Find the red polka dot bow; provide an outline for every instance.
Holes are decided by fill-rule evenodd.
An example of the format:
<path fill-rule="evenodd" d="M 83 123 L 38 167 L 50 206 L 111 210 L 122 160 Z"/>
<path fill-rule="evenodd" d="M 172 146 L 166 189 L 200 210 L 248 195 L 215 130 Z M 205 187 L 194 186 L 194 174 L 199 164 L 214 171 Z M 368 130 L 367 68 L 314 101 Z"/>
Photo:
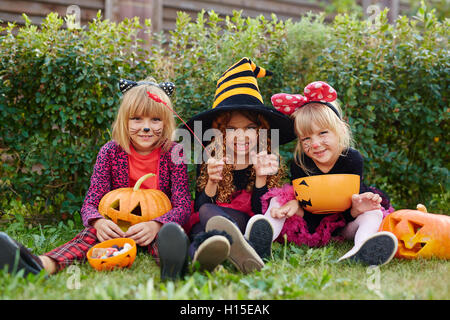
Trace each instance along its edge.
<path fill-rule="evenodd" d="M 274 107 L 279 111 L 287 115 L 291 115 L 294 111 L 308 103 L 317 102 L 325 104 L 334 110 L 339 118 L 339 115 L 335 109 L 329 102 L 334 102 L 337 98 L 337 94 L 335 90 L 328 84 L 322 81 L 316 81 L 307 85 L 304 89 L 304 96 L 297 94 L 292 94 L 280 93 L 276 94 L 271 97 L 271 101 Z"/>

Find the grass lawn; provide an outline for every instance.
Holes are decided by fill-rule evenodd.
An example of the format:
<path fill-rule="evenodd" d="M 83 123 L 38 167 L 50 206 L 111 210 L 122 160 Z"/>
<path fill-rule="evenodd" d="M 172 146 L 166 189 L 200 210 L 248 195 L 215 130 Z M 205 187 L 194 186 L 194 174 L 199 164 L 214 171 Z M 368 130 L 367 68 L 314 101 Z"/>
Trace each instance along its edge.
<path fill-rule="evenodd" d="M 351 248 L 351 242 L 342 242 L 315 249 L 275 243 L 273 247 L 273 260 L 269 261 L 261 271 L 246 275 L 238 272 L 231 263 L 227 262 L 215 270 L 212 274 L 190 271 L 184 279 L 174 282 L 161 282 L 158 267 L 151 256 L 139 251 L 132 268 L 107 272 L 97 272 L 88 264 L 78 264 L 46 279 L 41 275 L 25 279 L 19 276 L 12 276 L 0 270 L 0 299 L 75 299 L 79 300 L 92 299 L 128 299 L 132 300 L 147 299 L 200 299 L 204 300 L 235 299 L 257 300 L 274 299 L 331 299 L 335 300 L 348 299 L 450 299 L 450 263 L 443 260 L 400 260 L 395 258 L 387 265 L 373 269 L 359 264 L 347 262 L 337 262 L 338 258 Z M 69 240 L 81 230 L 81 226 L 76 226 L 72 222 L 41 226 L 27 226 L 21 218 L 17 221 L 0 227 L 0 231 L 6 232 L 38 254 L 48 251 Z"/>

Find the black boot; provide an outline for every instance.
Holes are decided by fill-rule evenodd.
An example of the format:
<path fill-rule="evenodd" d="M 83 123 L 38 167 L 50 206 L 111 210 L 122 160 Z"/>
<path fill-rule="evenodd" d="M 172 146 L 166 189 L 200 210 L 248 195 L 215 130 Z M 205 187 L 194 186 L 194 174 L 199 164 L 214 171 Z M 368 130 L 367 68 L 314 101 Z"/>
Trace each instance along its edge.
<path fill-rule="evenodd" d="M 39 257 L 34 255 L 26 248 L 21 244 L 11 238 L 4 232 L 0 232 L 0 269 L 4 269 L 4 266 L 8 266 L 8 273 L 14 274 L 19 271 L 23 269 L 24 271 L 24 276 L 26 276 L 30 273 L 35 274 L 39 274 L 43 267 L 42 263 Z"/>
<path fill-rule="evenodd" d="M 230 246 L 232 242 L 232 238 L 225 231 L 212 230 L 207 232 L 202 232 L 196 235 L 189 249 L 190 256 L 194 265 L 198 261 L 200 270 L 206 270 L 211 272 L 220 264 L 228 258 L 230 251 Z"/>
<path fill-rule="evenodd" d="M 163 225 L 158 234 L 157 241 L 158 253 L 160 260 L 160 264 L 161 280 L 175 280 L 184 276 L 187 270 L 188 262 L 188 256 L 189 240 L 182 227 L 175 223 L 168 223 Z"/>
<path fill-rule="evenodd" d="M 255 250 L 258 254 L 263 260 L 269 260 L 272 255 L 272 248 L 273 228 L 269 220 L 262 215 L 255 215 L 248 221 L 245 233 L 245 237 Z"/>

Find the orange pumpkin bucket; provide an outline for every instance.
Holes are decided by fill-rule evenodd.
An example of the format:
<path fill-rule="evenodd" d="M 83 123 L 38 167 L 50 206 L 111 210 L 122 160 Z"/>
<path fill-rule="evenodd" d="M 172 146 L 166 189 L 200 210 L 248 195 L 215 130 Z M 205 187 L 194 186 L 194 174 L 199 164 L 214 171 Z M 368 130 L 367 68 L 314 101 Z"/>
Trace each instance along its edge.
<path fill-rule="evenodd" d="M 395 257 L 408 259 L 423 258 L 428 258 L 435 257 L 443 259 L 450 259 L 450 216 L 439 214 L 427 213 L 425 209 L 420 210 L 402 209 L 394 212 L 385 217 L 381 225 L 380 230 L 392 232 L 398 238 L 398 250 Z"/>
<path fill-rule="evenodd" d="M 107 270 L 111 270 L 117 268 L 131 267 L 135 259 L 137 250 L 135 241 L 133 239 L 125 238 L 117 238 L 115 239 L 111 239 L 100 243 L 94 246 L 89 250 L 87 254 L 87 258 L 91 266 L 95 269 L 99 271 Z M 127 251 L 117 255 L 102 259 L 103 258 L 93 258 L 93 253 L 94 249 L 99 248 L 110 248 L 115 245 L 119 247 L 123 247 L 127 243 L 132 247 Z"/>
<path fill-rule="evenodd" d="M 351 198 L 353 194 L 359 194 L 360 184 L 360 176 L 353 174 L 327 174 L 325 175 L 321 175 L 299 178 L 292 181 L 293 186 L 297 200 L 299 201 L 302 208 L 314 214 L 325 214 L 345 211 L 351 207 L 352 202 Z"/>
<path fill-rule="evenodd" d="M 162 215 L 172 209 L 171 202 L 164 192 L 156 189 L 139 189 L 143 181 L 154 174 L 150 173 L 142 177 L 138 180 L 133 188 L 121 188 L 113 190 L 104 195 L 99 204 L 98 209 L 99 213 L 106 218 L 111 220 L 119 226 L 123 231 L 127 231 L 130 226 L 142 222 L 149 221 Z"/>

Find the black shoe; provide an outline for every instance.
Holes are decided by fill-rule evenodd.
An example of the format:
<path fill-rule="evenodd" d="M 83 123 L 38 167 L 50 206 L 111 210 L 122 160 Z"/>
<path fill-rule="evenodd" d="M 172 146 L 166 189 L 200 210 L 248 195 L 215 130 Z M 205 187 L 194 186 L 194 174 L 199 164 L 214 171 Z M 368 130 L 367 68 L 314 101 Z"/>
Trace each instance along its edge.
<path fill-rule="evenodd" d="M 182 277 L 186 273 L 188 264 L 188 256 L 189 240 L 181 226 L 175 223 L 168 223 L 163 225 L 158 234 L 157 241 L 158 252 L 160 260 L 160 264 L 161 280 L 175 280 Z"/>
<path fill-rule="evenodd" d="M 42 263 L 40 261 L 39 257 L 34 255 L 26 248 L 22 245 L 11 238 L 4 232 L 0 232 L 0 269 L 2 270 L 6 265 L 9 273 L 14 274 L 23 269 L 25 278 L 29 274 L 39 274 L 43 267 Z"/>
<path fill-rule="evenodd" d="M 197 235 L 191 245 L 190 249 L 190 253 L 193 265 L 198 261 L 200 270 L 206 270 L 211 272 L 220 264 L 227 259 L 230 253 L 230 245 L 232 241 L 231 237 L 224 231 L 213 230 L 206 232 L 202 232 Z"/>
<path fill-rule="evenodd" d="M 383 265 L 388 263 L 394 256 L 398 248 L 398 241 L 394 234 L 390 232 L 382 231 L 376 233 L 372 236 L 368 238 L 354 254 L 349 256 L 344 256 L 339 259 L 339 261 L 346 259 L 361 262 L 368 265 Z"/>
<path fill-rule="evenodd" d="M 267 260 L 271 258 L 272 252 L 273 227 L 267 219 L 262 215 L 255 215 L 248 221 L 245 233 L 245 238 L 248 240 L 255 250 L 263 260 Z"/>

